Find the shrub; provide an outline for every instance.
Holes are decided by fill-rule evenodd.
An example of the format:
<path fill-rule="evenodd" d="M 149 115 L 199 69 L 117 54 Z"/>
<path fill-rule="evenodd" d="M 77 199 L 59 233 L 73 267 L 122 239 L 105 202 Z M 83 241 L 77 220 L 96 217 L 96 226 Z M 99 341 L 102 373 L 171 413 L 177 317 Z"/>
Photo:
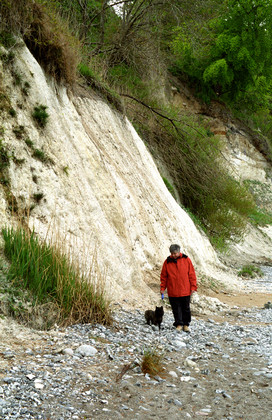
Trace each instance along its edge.
<path fill-rule="evenodd" d="M 6 227 L 2 230 L 4 241 L 4 251 L 11 264 L 8 273 L 8 278 L 20 284 L 22 284 L 34 294 L 40 303 L 45 303 L 50 299 L 60 308 L 61 316 L 61 323 L 64 325 L 72 324 L 78 322 L 84 323 L 97 322 L 104 324 L 110 324 L 112 321 L 111 312 L 109 308 L 109 302 L 106 298 L 102 278 L 94 279 L 91 275 L 96 267 L 97 269 L 96 276 L 99 269 L 95 266 L 88 270 L 83 269 L 84 275 L 79 268 L 79 264 L 71 256 L 70 259 L 60 247 L 55 244 L 48 244 L 44 241 L 39 240 L 34 233 L 22 227 L 15 229 Z"/>
<path fill-rule="evenodd" d="M 32 149 L 34 148 L 34 143 L 28 138 L 26 138 L 25 141 L 26 145 Z"/>
<path fill-rule="evenodd" d="M 256 209 L 255 211 L 250 214 L 250 221 L 251 221 L 253 225 L 262 226 L 268 225 L 272 225 L 272 213 L 264 210 Z"/>
<path fill-rule="evenodd" d="M 1 138 L 0 140 L 0 171 L 1 171 L 5 168 L 9 166 L 10 162 L 10 157 L 6 148 L 3 144 Z"/>
<path fill-rule="evenodd" d="M 52 159 L 49 157 L 47 155 L 44 151 L 36 148 L 34 148 L 32 156 L 37 159 L 41 161 L 41 162 L 48 163 L 54 163 Z"/>
<path fill-rule="evenodd" d="M 88 66 L 82 63 L 78 67 L 79 72 L 84 78 L 88 86 L 89 86 L 93 89 L 100 95 L 109 103 L 113 105 L 119 112 L 124 112 L 124 108 L 120 96 L 116 92 L 109 88 L 107 84 L 101 80 L 99 76 Z"/>
<path fill-rule="evenodd" d="M 238 272 L 238 276 L 244 277 L 248 277 L 252 278 L 259 277 L 257 276 L 261 277 L 263 276 L 263 272 L 260 268 L 253 265 L 246 265 Z"/>
<path fill-rule="evenodd" d="M 214 245 L 223 249 L 229 239 L 239 238 L 243 232 L 250 217 L 256 206 L 252 196 L 246 187 L 240 184 L 229 175 L 220 154 L 221 148 L 220 139 L 216 136 L 211 136 L 205 124 L 198 118 L 182 112 L 176 108 L 164 108 L 153 100 L 148 102 L 146 106 L 150 113 L 144 112 L 142 108 L 133 108 L 134 125 L 138 126 L 139 133 L 158 160 L 162 160 L 167 167 L 179 199 L 186 211 L 194 214 Z"/>
<path fill-rule="evenodd" d="M 13 34 L 7 31 L 3 30 L 4 31 L 0 32 L 0 44 L 1 44 L 6 48 L 10 48 L 16 44 L 16 41 Z"/>
<path fill-rule="evenodd" d="M 10 116 L 13 117 L 17 116 L 16 115 L 16 110 L 15 110 L 12 108 L 11 107 L 8 111 Z"/>
<path fill-rule="evenodd" d="M 34 200 L 38 203 L 41 201 L 44 196 L 45 195 L 41 192 L 42 193 L 34 193 L 33 196 Z"/>
<path fill-rule="evenodd" d="M 20 139 L 24 136 L 25 132 L 25 130 L 24 126 L 20 125 L 13 128 L 13 133 L 15 134 L 16 138 Z"/>
<path fill-rule="evenodd" d="M 34 107 L 34 112 L 33 110 L 32 116 L 36 121 L 40 127 L 44 128 L 47 123 L 47 121 L 49 117 L 49 115 L 46 110 L 47 108 L 47 106 L 43 105 L 39 105 Z"/>
<path fill-rule="evenodd" d="M 76 73 L 79 54 L 79 42 L 70 33 L 67 27 L 55 11 L 53 2 L 44 2 L 42 5 L 39 1 L 25 0 L 17 0 L 16 2 L 7 0 L 2 0 L 0 5 L 1 25 L 4 32 L 13 32 L 21 36 L 34 56 L 48 74 L 52 76 L 58 81 L 64 81 L 69 84 L 73 84 L 76 78 Z"/>
<path fill-rule="evenodd" d="M 155 376 L 163 371 L 162 361 L 163 357 L 163 355 L 158 352 L 156 348 L 152 349 L 148 349 L 144 351 L 144 353 L 141 365 L 142 372 L 145 374 L 147 373 L 151 375 L 151 376 Z"/>

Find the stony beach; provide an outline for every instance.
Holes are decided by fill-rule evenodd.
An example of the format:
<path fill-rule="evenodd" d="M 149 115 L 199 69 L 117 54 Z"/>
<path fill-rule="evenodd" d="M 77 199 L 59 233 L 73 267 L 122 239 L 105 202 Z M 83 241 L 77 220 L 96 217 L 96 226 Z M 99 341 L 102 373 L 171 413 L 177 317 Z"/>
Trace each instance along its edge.
<path fill-rule="evenodd" d="M 48 332 L 33 330 L 6 319 L 0 319 L 0 420 L 25 419 L 61 420 L 72 419 L 109 419 L 114 418 L 137 419 L 194 419 L 201 418 L 237 420 L 267 420 L 271 418 L 272 404 L 272 309 L 256 308 L 245 309 L 227 306 L 216 299 L 204 300 L 198 295 L 194 308 L 190 334 L 174 330 L 171 310 L 165 305 L 165 314 L 160 334 L 157 327 L 145 325 L 143 309 L 124 309 L 126 302 L 114 305 L 114 323 L 110 328 L 99 325 L 76 325 L 63 329 L 56 328 Z M 154 377 L 140 371 L 143 352 L 153 348 L 162 356 L 163 371 Z M 205 316 L 205 305 L 209 312 Z"/>

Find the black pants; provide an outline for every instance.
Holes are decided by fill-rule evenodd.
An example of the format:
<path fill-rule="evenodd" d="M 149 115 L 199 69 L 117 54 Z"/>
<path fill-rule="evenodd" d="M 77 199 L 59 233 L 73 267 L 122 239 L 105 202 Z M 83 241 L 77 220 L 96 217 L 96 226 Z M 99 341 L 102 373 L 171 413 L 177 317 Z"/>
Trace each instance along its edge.
<path fill-rule="evenodd" d="M 190 296 L 184 296 L 182 297 L 169 297 L 169 299 L 172 309 L 175 321 L 174 324 L 175 328 L 179 325 L 185 325 L 189 326 L 189 325 L 191 321 L 190 300 Z"/>

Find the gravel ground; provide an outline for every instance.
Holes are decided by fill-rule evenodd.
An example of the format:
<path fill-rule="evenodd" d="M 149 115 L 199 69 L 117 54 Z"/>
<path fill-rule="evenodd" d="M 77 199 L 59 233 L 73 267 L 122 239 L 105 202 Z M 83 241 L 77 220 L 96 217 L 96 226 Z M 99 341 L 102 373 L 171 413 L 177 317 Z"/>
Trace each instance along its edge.
<path fill-rule="evenodd" d="M 204 417 L 217 420 L 224 419 L 266 420 L 271 419 L 272 405 L 272 342 L 272 309 L 233 310 L 220 312 L 220 322 L 217 317 L 203 318 L 194 315 L 191 325 L 191 333 L 177 332 L 172 325 L 173 320 L 171 310 L 166 310 L 160 335 L 156 326 L 145 325 L 143 310 L 125 310 L 116 304 L 114 312 L 114 326 L 106 327 L 99 325 L 77 325 L 64 330 L 56 329 L 49 332 L 31 330 L 5 318 L 0 321 L 0 419 L 42 419 L 47 420 L 124 418 L 129 419 L 192 419 Z M 160 375 L 153 377 L 143 374 L 140 368 L 143 352 L 148 349 L 154 349 L 163 356 L 164 369 Z"/>

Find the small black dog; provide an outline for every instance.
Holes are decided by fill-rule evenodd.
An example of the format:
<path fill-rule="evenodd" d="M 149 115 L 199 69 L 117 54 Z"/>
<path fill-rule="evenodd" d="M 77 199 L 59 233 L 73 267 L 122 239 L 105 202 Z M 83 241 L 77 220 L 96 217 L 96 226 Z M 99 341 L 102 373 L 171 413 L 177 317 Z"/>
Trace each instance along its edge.
<path fill-rule="evenodd" d="M 163 306 L 159 307 L 156 306 L 156 307 L 155 311 L 151 310 L 146 310 L 145 313 L 145 318 L 148 325 L 154 324 L 152 325 L 158 325 L 160 331 L 162 321 L 163 319 L 164 311 Z"/>

